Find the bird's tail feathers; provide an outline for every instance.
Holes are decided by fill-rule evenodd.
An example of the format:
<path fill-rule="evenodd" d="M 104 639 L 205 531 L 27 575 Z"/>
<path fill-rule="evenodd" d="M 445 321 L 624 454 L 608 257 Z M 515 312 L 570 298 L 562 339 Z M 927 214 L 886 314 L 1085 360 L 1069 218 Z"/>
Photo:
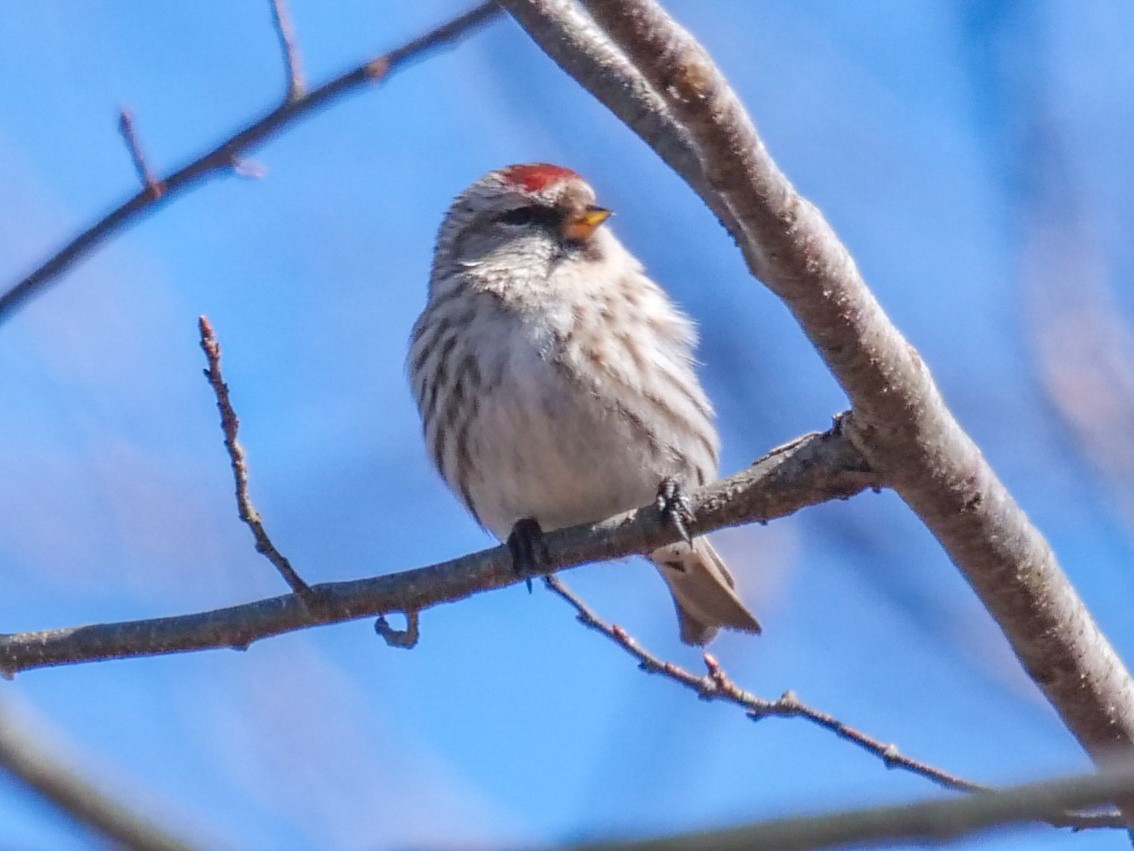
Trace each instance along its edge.
<path fill-rule="evenodd" d="M 689 644 L 703 646 L 714 638 L 721 626 L 752 633 L 761 633 L 761 626 L 737 595 L 733 575 L 713 546 L 705 538 L 695 538 L 692 545 L 681 543 L 661 548 L 653 552 L 650 557 L 667 583 L 673 596 L 680 624 L 682 642 Z"/>

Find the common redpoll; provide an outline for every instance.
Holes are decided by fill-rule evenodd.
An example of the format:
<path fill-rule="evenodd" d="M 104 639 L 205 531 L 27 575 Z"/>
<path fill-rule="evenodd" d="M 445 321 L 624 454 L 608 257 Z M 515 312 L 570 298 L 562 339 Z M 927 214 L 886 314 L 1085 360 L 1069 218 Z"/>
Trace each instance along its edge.
<path fill-rule="evenodd" d="M 471 185 L 454 201 L 441 226 L 435 249 L 427 304 L 413 330 L 407 364 L 429 454 L 444 478 L 483 527 L 512 545 L 516 559 L 533 534 L 603 518 L 653 501 L 661 483 L 695 488 L 717 477 L 719 444 L 711 407 L 692 368 L 696 330 L 604 224 L 611 212 L 596 205 L 593 189 L 572 170 L 550 164 L 528 164 L 494 170 Z M 650 553 L 675 598 L 683 642 L 706 645 L 721 626 L 759 633 L 759 624 L 739 598 L 730 571 L 707 540 L 698 538 Z"/>

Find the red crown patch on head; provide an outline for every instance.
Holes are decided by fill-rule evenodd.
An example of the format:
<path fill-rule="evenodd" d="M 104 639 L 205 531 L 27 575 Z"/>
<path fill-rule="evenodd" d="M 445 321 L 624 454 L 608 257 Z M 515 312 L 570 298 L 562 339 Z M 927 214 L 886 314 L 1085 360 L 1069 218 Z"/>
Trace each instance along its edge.
<path fill-rule="evenodd" d="M 555 183 L 571 179 L 581 179 L 579 175 L 573 171 L 564 167 L 545 163 L 510 166 L 501 170 L 501 175 L 505 181 L 522 187 L 529 192 L 538 192 Z"/>

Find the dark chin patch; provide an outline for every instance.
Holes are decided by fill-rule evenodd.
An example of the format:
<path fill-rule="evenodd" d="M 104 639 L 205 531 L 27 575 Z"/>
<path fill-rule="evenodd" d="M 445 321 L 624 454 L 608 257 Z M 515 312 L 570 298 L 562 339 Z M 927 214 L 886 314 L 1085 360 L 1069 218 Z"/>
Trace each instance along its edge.
<path fill-rule="evenodd" d="M 558 239 L 556 243 L 557 248 L 555 258 L 556 263 L 568 260 L 574 260 L 583 259 L 597 262 L 600 258 L 598 250 L 593 239 L 582 241 Z"/>

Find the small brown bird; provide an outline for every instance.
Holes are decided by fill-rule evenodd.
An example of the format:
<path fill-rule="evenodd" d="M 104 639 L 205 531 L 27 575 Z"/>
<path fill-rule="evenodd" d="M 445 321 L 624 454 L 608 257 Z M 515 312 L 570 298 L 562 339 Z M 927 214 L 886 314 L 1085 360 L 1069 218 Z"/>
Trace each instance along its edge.
<path fill-rule="evenodd" d="M 695 328 L 604 224 L 611 212 L 597 205 L 593 189 L 572 170 L 546 163 L 503 167 L 477 180 L 455 200 L 442 223 L 436 245 L 427 304 L 413 330 L 407 364 L 430 455 L 448 484 L 485 528 L 510 544 L 534 533 L 594 521 L 653 501 L 660 485 L 694 488 L 717 478 L 719 444 L 711 406 L 693 370 Z M 761 628 L 737 594 L 732 574 L 707 539 L 700 538 L 655 550 L 650 556 L 672 591 L 685 643 L 707 644 L 722 626 L 757 633 Z"/>

